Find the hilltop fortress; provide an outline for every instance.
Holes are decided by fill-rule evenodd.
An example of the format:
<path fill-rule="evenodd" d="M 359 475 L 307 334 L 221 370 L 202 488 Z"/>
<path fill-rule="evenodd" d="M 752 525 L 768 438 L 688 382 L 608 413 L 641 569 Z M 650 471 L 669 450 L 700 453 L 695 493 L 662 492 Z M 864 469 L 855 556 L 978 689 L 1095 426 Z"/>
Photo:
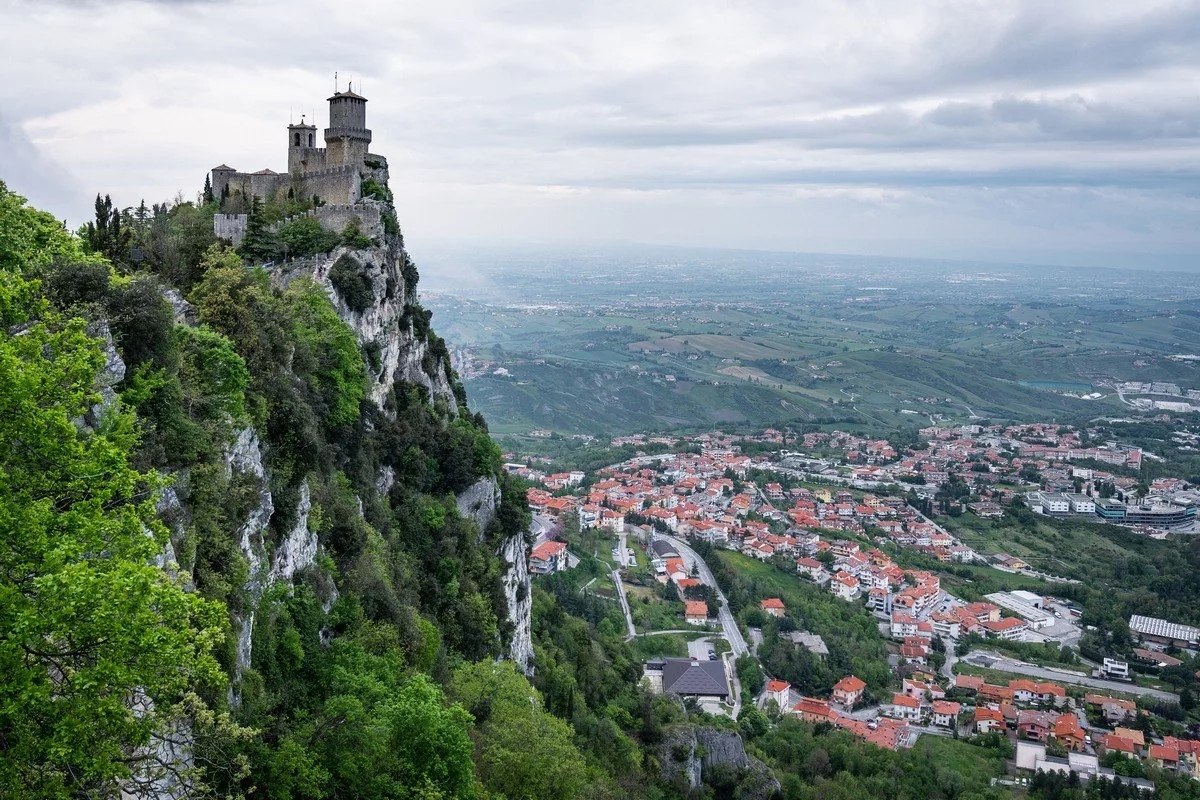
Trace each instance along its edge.
<path fill-rule="evenodd" d="M 333 231 L 338 223 L 344 225 L 352 205 L 366 228 L 379 223 L 379 208 L 361 207 L 364 181 L 370 180 L 383 187 L 387 182 L 387 162 L 384 157 L 368 152 L 373 133 L 366 126 L 365 112 L 367 99 L 348 88 L 329 97 L 329 126 L 323 131 L 324 147 L 316 147 L 316 126 L 305 121 L 287 125 L 287 173 L 280 173 L 268 168 L 253 172 L 243 172 L 224 164 L 212 168 L 210 175 L 212 195 L 223 202 L 239 195 L 246 201 L 291 199 L 313 201 L 316 208 L 310 213 Z M 244 235 L 247 217 L 244 213 L 219 213 L 214 220 L 214 234 L 238 245 Z"/>

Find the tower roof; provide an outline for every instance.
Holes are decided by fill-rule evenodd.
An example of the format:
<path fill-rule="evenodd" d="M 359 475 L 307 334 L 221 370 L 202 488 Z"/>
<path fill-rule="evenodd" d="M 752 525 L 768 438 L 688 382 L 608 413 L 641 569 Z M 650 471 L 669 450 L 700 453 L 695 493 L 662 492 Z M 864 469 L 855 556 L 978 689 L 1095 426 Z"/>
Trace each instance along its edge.
<path fill-rule="evenodd" d="M 327 99 L 331 102 L 338 99 L 356 99 L 366 101 L 366 98 L 359 95 L 348 89 L 346 92 L 337 92 L 332 96 Z"/>
<path fill-rule="evenodd" d="M 212 172 L 223 171 L 237 171 L 228 165 L 222 164 L 211 169 Z"/>
<path fill-rule="evenodd" d="M 305 129 L 316 130 L 316 126 L 312 124 L 308 123 L 303 121 L 299 123 L 292 123 L 287 126 L 289 130 L 292 129 Z"/>

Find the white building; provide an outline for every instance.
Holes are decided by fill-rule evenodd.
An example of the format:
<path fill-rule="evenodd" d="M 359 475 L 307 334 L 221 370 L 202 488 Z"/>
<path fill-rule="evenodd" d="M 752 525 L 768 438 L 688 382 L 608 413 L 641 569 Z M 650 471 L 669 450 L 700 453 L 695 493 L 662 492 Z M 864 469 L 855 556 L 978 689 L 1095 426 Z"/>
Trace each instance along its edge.
<path fill-rule="evenodd" d="M 1107 657 L 1106 656 L 1103 660 L 1100 672 L 1104 677 L 1121 680 L 1130 680 L 1130 668 L 1127 662 Z"/>
<path fill-rule="evenodd" d="M 1096 506 L 1093 498 L 1087 495 L 1081 494 L 1073 494 L 1069 496 L 1070 511 L 1074 513 L 1085 514 L 1094 514 L 1096 510 Z"/>

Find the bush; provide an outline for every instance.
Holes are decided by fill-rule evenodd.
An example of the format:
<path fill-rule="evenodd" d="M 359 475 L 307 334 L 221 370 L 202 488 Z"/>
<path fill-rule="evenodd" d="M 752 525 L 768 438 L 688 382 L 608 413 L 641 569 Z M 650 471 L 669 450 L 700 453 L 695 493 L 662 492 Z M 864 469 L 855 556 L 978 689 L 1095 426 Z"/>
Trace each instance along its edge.
<path fill-rule="evenodd" d="M 361 313 L 372 303 L 374 294 L 373 283 L 360 262 L 349 254 L 343 254 L 334 263 L 330 271 L 330 280 L 337 293 L 354 312 Z"/>
<path fill-rule="evenodd" d="M 355 249 L 362 249 L 372 245 L 372 240 L 362 233 L 360 225 L 357 220 L 352 220 L 346 224 L 341 235 L 341 239 L 342 243 Z"/>
<path fill-rule="evenodd" d="M 361 188 L 361 193 L 363 197 L 370 197 L 389 204 L 393 202 L 393 195 L 390 189 L 371 178 L 368 178 L 362 181 Z"/>
<path fill-rule="evenodd" d="M 83 263 L 55 263 L 48 268 L 43 279 L 45 293 L 55 306 L 64 310 L 77 305 L 102 302 L 109 291 L 110 269 L 106 263 Z"/>
<path fill-rule="evenodd" d="M 304 217 L 284 223 L 279 230 L 279 237 L 287 247 L 290 255 L 301 257 L 331 252 L 340 242 L 342 237 L 323 228 L 318 220 L 312 217 Z"/>
<path fill-rule="evenodd" d="M 167 365 L 171 350 L 171 339 L 174 322 L 172 309 L 163 296 L 163 290 L 154 278 L 139 278 L 113 291 L 108 302 L 108 312 L 110 325 L 126 366 L 132 368 L 148 361 L 160 366 Z"/>

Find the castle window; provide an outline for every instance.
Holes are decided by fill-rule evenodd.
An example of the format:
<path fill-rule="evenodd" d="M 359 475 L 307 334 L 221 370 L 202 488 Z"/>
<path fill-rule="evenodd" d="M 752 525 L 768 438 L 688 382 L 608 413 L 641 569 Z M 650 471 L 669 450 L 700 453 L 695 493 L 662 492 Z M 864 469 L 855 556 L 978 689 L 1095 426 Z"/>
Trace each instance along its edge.
<path fill-rule="evenodd" d="M 314 134 L 310 132 L 308 135 L 308 147 L 314 147 Z"/>
<path fill-rule="evenodd" d="M 294 137 L 294 146 L 300 146 L 300 134 L 295 132 Z"/>

